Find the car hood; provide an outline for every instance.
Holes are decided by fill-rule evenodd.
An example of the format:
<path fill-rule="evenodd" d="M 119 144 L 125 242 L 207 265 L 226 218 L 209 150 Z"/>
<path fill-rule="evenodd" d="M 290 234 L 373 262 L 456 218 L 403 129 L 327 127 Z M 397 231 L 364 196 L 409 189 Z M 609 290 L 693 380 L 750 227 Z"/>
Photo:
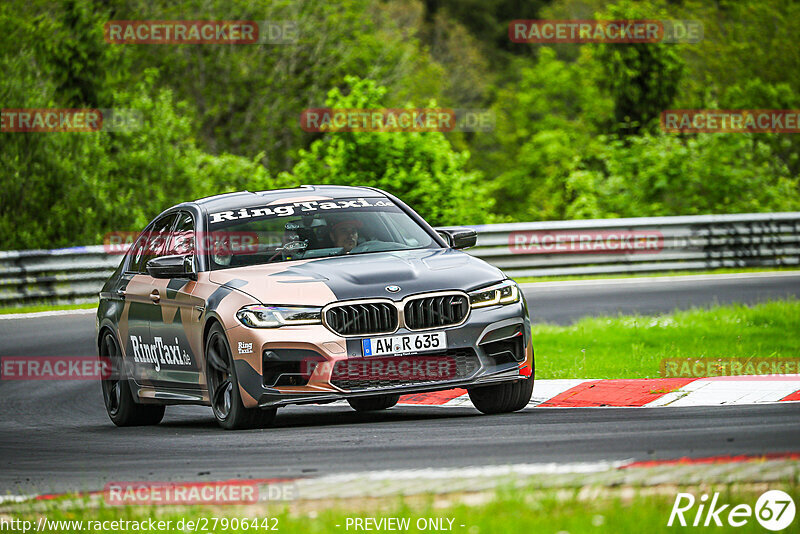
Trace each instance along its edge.
<path fill-rule="evenodd" d="M 236 268 L 211 272 L 209 279 L 214 283 L 228 285 L 248 294 L 265 304 L 308 304 L 323 305 L 333 301 L 363 298 L 387 297 L 398 300 L 408 295 L 424 292 L 456 289 L 469 290 L 504 279 L 500 270 L 479 259 L 460 251 L 449 249 L 425 249 L 417 250 L 373 253 Z M 386 288 L 391 285 L 400 287 L 399 291 L 389 292 Z"/>

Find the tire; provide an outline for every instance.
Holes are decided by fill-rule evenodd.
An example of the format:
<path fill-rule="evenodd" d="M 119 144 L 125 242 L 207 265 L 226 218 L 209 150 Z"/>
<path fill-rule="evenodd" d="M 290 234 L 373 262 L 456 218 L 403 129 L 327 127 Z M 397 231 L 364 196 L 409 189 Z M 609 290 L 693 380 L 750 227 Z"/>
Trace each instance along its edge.
<path fill-rule="evenodd" d="M 102 338 L 100 346 L 100 358 L 107 358 L 111 366 L 110 376 L 101 380 L 103 396 L 105 407 L 111 421 L 118 427 L 156 425 L 163 419 L 165 411 L 165 405 L 140 404 L 136 402 L 131 391 L 129 383 L 125 375 L 121 351 L 115 337 L 110 331 L 106 331 Z"/>
<path fill-rule="evenodd" d="M 382 410 L 390 408 L 396 405 L 399 401 L 400 395 L 382 395 L 378 396 L 349 398 L 347 401 L 354 410 L 358 412 L 365 412 Z"/>
<path fill-rule="evenodd" d="M 229 430 L 260 428 L 271 425 L 275 418 L 277 409 L 246 408 L 242 401 L 235 367 L 227 339 L 221 326 L 217 322 L 210 330 L 206 341 L 205 354 L 206 377 L 210 401 L 214 415 L 219 425 L 223 428 Z"/>
<path fill-rule="evenodd" d="M 510 413 L 526 407 L 530 400 L 533 390 L 534 380 L 532 376 L 531 378 L 490 386 L 481 387 L 468 390 L 469 397 L 476 409 L 485 414 Z"/>

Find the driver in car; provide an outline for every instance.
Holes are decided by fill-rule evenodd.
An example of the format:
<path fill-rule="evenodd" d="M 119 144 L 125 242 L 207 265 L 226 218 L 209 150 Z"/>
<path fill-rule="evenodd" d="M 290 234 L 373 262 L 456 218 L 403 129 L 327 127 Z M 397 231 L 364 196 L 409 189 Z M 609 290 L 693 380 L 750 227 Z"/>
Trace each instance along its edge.
<path fill-rule="evenodd" d="M 343 248 L 345 254 L 349 253 L 358 244 L 358 231 L 362 226 L 361 220 L 353 219 L 345 219 L 334 224 L 330 231 L 331 238 L 335 246 Z"/>
<path fill-rule="evenodd" d="M 213 236 L 214 241 L 213 246 L 213 258 L 215 263 L 221 266 L 230 266 L 233 254 L 228 236 L 226 232 L 216 232 Z"/>

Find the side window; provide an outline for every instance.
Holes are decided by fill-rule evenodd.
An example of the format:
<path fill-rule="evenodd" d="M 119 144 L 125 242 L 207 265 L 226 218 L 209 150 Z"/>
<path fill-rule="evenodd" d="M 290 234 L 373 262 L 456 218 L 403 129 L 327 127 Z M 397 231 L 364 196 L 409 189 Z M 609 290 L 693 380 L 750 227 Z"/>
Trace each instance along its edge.
<path fill-rule="evenodd" d="M 191 214 L 182 211 L 178 216 L 178 220 L 175 229 L 170 236 L 169 242 L 165 252 L 168 255 L 186 255 L 193 254 L 195 250 L 194 220 Z"/>
<path fill-rule="evenodd" d="M 156 221 L 151 227 L 150 231 L 145 232 L 136 243 L 132 252 L 133 256 L 130 264 L 128 270 L 135 272 L 146 273 L 146 265 L 149 260 L 162 255 L 167 241 L 170 236 L 170 232 L 176 219 L 177 214 L 170 214 Z"/>
<path fill-rule="evenodd" d="M 147 239 L 150 234 L 149 230 L 145 230 L 139 237 L 131 248 L 128 266 L 127 267 L 126 272 L 138 272 L 139 268 L 142 264 L 145 250 L 147 245 Z"/>

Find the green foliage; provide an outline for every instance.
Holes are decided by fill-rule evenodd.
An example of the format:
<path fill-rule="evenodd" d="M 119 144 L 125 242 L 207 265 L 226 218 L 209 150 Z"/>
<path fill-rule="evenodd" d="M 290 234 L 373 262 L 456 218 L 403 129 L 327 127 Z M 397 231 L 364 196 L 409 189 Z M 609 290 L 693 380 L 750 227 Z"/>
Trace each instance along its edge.
<path fill-rule="evenodd" d="M 515 62 L 517 79 L 513 85 L 500 91 L 493 109 L 497 117 L 497 131 L 494 139 L 478 138 L 478 157 L 486 161 L 485 166 L 493 168 L 497 178 L 493 184 L 499 213 L 513 220 L 525 221 L 559 217 L 564 215 L 563 204 L 564 178 L 581 163 L 581 151 L 600 130 L 600 125 L 611 120 L 613 109 L 613 101 L 600 91 L 596 80 L 601 74 L 592 60 L 590 49 L 584 48 L 582 56 L 575 64 L 559 60 L 551 48 L 541 48 L 536 64 L 530 65 L 521 59 Z"/>
<path fill-rule="evenodd" d="M 42 17 L 38 19 L 40 36 L 33 44 L 41 58 L 52 66 L 52 73 L 59 105 L 67 107 L 108 107 L 111 97 L 106 83 L 107 77 L 105 70 L 116 56 L 103 41 L 103 25 L 105 18 L 104 13 L 95 11 L 94 6 L 78 0 L 67 0 L 63 4 L 58 18 Z"/>
<path fill-rule="evenodd" d="M 690 215 L 716 212 L 743 213 L 757 212 L 768 206 L 777 211 L 800 210 L 800 200 L 797 195 L 800 180 L 789 175 L 787 168 L 774 158 L 769 144 L 744 134 L 700 134 L 683 139 L 677 136 L 661 134 L 644 134 L 623 140 L 612 137 L 600 137 L 590 147 L 591 151 L 582 161 L 581 169 L 570 172 L 566 177 L 567 190 L 571 193 L 565 206 L 565 218 L 631 217 L 645 215 L 659 216 L 680 213 Z"/>
<path fill-rule="evenodd" d="M 148 71 L 143 81 L 127 91 L 120 91 L 113 102 L 117 108 L 140 110 L 145 120 L 139 128 L 117 132 L 25 134 L 3 133 L 4 171 L 8 177 L 0 182 L 0 249 L 45 248 L 100 242 L 105 233 L 118 230 L 139 230 L 157 214 L 178 201 L 247 188 L 266 189 L 277 183 L 269 178 L 262 165 L 239 156 L 227 155 L 213 156 L 200 151 L 192 137 L 191 109 L 184 103 L 175 104 L 170 90 L 154 90 L 156 71 Z"/>
<path fill-rule="evenodd" d="M 644 0 L 431 1 L 427 0 L 349 0 L 333 3 L 305 0 L 254 2 L 247 0 L 64 0 L 56 5 L 46 0 L 7 0 L 0 4 L 0 108 L 114 107 L 139 110 L 146 122 L 138 130 L 100 133 L 0 133 L 0 249 L 47 248 L 96 242 L 108 231 L 136 229 L 175 202 L 238 189 L 262 189 L 302 183 L 370 184 L 398 194 L 436 225 L 500 221 L 792 210 L 800 208 L 800 134 L 667 134 L 659 130 L 657 117 L 665 108 L 800 109 L 800 52 L 795 36 L 800 4 L 786 0 Z M 435 103 L 452 108 L 490 108 L 496 115 L 495 131 L 468 133 L 308 133 L 298 126 L 302 110 L 328 106 L 397 107 Z M 704 22 L 704 40 L 695 44 L 527 45 L 507 40 L 508 21 L 537 18 L 596 18 L 695 19 Z M 295 20 L 300 30 L 298 43 L 287 45 L 110 45 L 102 39 L 105 20 Z"/>
<path fill-rule="evenodd" d="M 541 8 L 547 4 L 549 0 L 494 0 L 490 2 L 483 0 L 426 0 L 425 5 L 428 20 L 434 20 L 439 17 L 459 22 L 468 32 L 476 37 L 482 44 L 486 54 L 496 60 L 501 60 L 510 53 L 517 55 L 527 55 L 531 54 L 531 49 L 517 46 L 508 39 L 508 23 L 515 19 L 537 19 Z"/>
<path fill-rule="evenodd" d="M 685 0 L 671 12 L 672 18 L 685 18 L 702 20 L 704 27 L 704 39 L 695 45 L 685 48 L 684 52 L 689 70 L 688 84 L 683 91 L 685 97 L 691 99 L 703 99 L 712 103 L 727 87 L 755 80 L 761 80 L 768 84 L 788 84 L 796 92 L 800 87 L 800 49 L 797 45 L 797 22 L 800 18 L 800 3 L 790 0 L 722 0 L 715 2 L 704 0 Z"/>
<path fill-rule="evenodd" d="M 488 221 L 492 210 L 492 200 L 486 192 L 479 173 L 465 171 L 465 165 L 469 157 L 468 153 L 454 151 L 445 136 L 439 132 L 417 132 L 400 134 L 395 132 L 336 132 L 325 134 L 323 138 L 312 143 L 308 151 L 300 151 L 299 160 L 292 173 L 297 182 L 371 186 L 380 188 L 400 197 L 432 224 L 474 224 Z M 330 90 L 326 104 L 329 108 L 362 109 L 382 108 L 387 90 L 372 81 L 347 76 L 350 91 L 346 94 L 337 89 Z M 435 102 L 430 102 L 426 107 L 436 107 Z"/>
<path fill-rule="evenodd" d="M 614 100 L 614 124 L 621 134 L 637 133 L 657 120 L 662 111 L 669 108 L 676 95 L 684 67 L 677 48 L 674 44 L 659 43 L 635 44 L 612 44 L 597 44 L 596 59 L 601 66 L 604 75 L 598 79 Z M 668 19 L 666 13 L 652 8 L 648 3 L 633 3 L 626 1 L 611 6 L 597 19 L 606 20 L 617 20 Z"/>
<path fill-rule="evenodd" d="M 794 210 L 800 208 L 799 142 L 795 136 L 782 134 L 711 134 L 679 135 L 662 133 L 657 127 L 659 112 L 674 106 L 684 70 L 681 52 L 686 53 L 688 45 L 635 45 L 607 44 L 581 46 L 579 53 L 567 60 L 559 59 L 555 47 L 541 47 L 535 65 L 520 59 L 515 65 L 516 77 L 507 89 L 499 90 L 494 108 L 499 118 L 496 138 L 483 140 L 486 156 L 479 151 L 478 161 L 498 170 L 495 191 L 498 212 L 511 220 L 563 219 Z M 681 106 L 696 107 L 797 109 L 800 105 L 798 93 L 787 84 L 771 84 L 756 78 L 724 88 L 719 104 L 681 101 Z M 668 18 L 660 4 L 621 2 L 596 15 L 598 19 L 623 18 Z"/>
<path fill-rule="evenodd" d="M 118 45 L 114 47 L 132 62 L 133 77 L 148 67 L 157 66 L 161 74 L 161 82 L 172 89 L 177 100 L 190 101 L 197 111 L 194 129 L 199 146 L 212 153 L 226 152 L 249 155 L 264 153 L 261 162 L 274 174 L 291 169 L 299 149 L 307 147 L 315 137 L 299 128 L 299 115 L 304 108 L 321 107 L 330 88 L 343 86 L 345 75 L 355 74 L 372 79 L 390 89 L 390 105 L 401 105 L 407 100 L 427 100 L 449 84 L 448 76 L 428 55 L 408 28 L 420 23 L 421 11 L 412 3 L 387 4 L 365 0 L 329 2 L 314 0 L 255 2 L 249 0 L 199 0 L 138 2 L 131 0 L 115 0 L 115 19 L 175 20 L 185 19 L 279 21 L 296 21 L 299 30 L 297 43 L 281 45 L 198 45 L 154 46 Z"/>

